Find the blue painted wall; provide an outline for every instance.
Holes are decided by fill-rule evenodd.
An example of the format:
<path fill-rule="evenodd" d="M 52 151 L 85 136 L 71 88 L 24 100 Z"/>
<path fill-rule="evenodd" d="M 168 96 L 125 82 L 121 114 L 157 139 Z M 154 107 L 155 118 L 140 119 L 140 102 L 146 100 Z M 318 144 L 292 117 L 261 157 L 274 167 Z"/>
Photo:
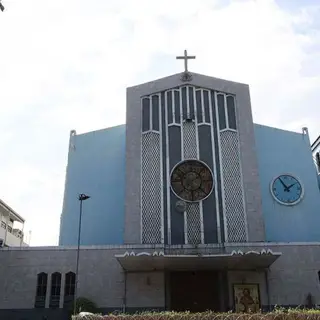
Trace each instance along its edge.
<path fill-rule="evenodd" d="M 81 235 L 81 245 L 123 244 L 125 188 L 125 125 L 119 126 L 74 136 L 72 138 L 75 148 L 69 151 L 68 163 L 66 177 L 65 196 L 61 220 L 59 245 L 72 246 L 77 244 L 79 209 L 78 193 L 86 193 L 92 197 L 83 203 L 83 215 Z M 294 241 L 320 241 L 320 193 L 316 171 L 311 152 L 309 137 L 305 135 L 256 124 L 254 126 L 262 194 L 262 203 L 266 232 L 266 240 L 287 242 Z M 304 186 L 304 198 L 300 203 L 294 206 L 284 206 L 275 201 L 270 192 L 270 183 L 273 178 L 284 173 L 289 173 L 299 178 Z"/>
<path fill-rule="evenodd" d="M 69 153 L 66 177 L 65 196 L 61 220 L 59 245 L 76 245 L 78 237 L 79 207 L 79 202 L 77 199 L 78 193 L 85 193 L 91 196 L 91 198 L 83 202 L 83 208 L 81 238 L 81 244 L 90 245 L 123 244 L 124 212 L 125 190 L 125 125 L 121 125 L 114 127 L 96 131 L 71 137 L 75 147 L 74 149 L 70 148 Z"/>
<path fill-rule="evenodd" d="M 265 223 L 267 241 L 280 241 L 285 242 L 296 241 L 301 242 L 316 241 L 320 241 L 320 192 L 318 186 L 318 180 L 312 156 L 309 138 L 308 135 L 292 132 L 255 124 L 254 126 L 257 152 L 262 193 L 262 204 Z M 270 192 L 270 183 L 274 177 L 284 173 L 289 173 L 299 178 L 303 185 L 305 191 L 303 200 L 295 206 L 284 206 L 275 201 Z"/>

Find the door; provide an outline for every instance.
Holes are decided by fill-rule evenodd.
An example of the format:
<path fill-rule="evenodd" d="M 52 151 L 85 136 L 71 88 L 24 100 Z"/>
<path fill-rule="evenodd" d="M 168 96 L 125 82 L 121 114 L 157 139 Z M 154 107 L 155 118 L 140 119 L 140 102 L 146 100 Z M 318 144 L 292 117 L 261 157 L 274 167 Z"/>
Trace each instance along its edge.
<path fill-rule="evenodd" d="M 220 303 L 219 276 L 217 272 L 205 271 L 199 271 L 197 272 L 172 272 L 170 275 L 170 309 L 174 311 L 179 311 L 202 312 L 209 310 L 220 311 Z"/>

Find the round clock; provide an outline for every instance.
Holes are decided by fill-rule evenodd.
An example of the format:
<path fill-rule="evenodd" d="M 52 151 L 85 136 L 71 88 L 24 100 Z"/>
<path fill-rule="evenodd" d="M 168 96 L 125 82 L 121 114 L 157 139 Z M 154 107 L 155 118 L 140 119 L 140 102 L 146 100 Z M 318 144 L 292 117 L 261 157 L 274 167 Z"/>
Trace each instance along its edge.
<path fill-rule="evenodd" d="M 208 166 L 204 163 L 198 160 L 187 160 L 177 164 L 173 169 L 171 175 L 171 187 L 173 192 L 181 199 L 185 201 L 191 202 L 195 202 L 203 200 L 209 196 L 212 190 L 214 185 L 212 172 Z"/>
<path fill-rule="evenodd" d="M 277 201 L 281 204 L 288 205 L 292 205 L 296 204 L 302 200 L 303 194 L 303 189 L 302 185 L 299 180 L 295 177 L 289 174 L 284 174 L 275 178 L 271 183 L 270 187 L 271 193 L 275 199 Z"/>

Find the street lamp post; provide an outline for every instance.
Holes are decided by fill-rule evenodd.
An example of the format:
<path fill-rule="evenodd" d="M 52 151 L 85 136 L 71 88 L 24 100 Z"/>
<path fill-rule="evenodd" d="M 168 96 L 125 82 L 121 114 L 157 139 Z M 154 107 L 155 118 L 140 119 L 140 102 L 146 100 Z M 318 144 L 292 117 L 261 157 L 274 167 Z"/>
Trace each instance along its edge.
<path fill-rule="evenodd" d="M 78 227 L 78 236 L 77 253 L 76 264 L 75 283 L 74 302 L 74 315 L 76 315 L 76 303 L 77 299 L 78 283 L 78 278 L 79 264 L 80 244 L 81 236 L 81 232 L 82 212 L 82 202 L 90 198 L 91 197 L 85 194 L 80 194 L 78 197 L 78 199 L 80 203 L 79 224 Z"/>

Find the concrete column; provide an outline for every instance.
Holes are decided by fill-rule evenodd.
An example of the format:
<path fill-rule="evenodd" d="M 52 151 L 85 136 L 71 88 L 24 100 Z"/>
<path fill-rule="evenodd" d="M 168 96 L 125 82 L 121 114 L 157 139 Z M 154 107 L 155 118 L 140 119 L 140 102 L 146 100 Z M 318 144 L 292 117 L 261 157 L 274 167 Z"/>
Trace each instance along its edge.
<path fill-rule="evenodd" d="M 62 273 L 61 276 L 61 284 L 60 295 L 59 308 L 63 308 L 64 303 L 64 299 L 65 283 L 65 273 Z"/>
<path fill-rule="evenodd" d="M 45 302 L 45 308 L 49 308 L 50 301 L 51 289 L 51 273 L 48 274 L 47 283 L 47 288 Z"/>
<path fill-rule="evenodd" d="M 5 235 L 4 243 L 6 246 L 7 242 L 7 237 L 8 229 L 9 215 L 8 215 L 6 219 L 6 222 Z"/>
<path fill-rule="evenodd" d="M 21 248 L 23 243 L 24 237 L 24 222 L 22 225 L 22 233 L 23 235 L 20 241 L 20 246 Z"/>

